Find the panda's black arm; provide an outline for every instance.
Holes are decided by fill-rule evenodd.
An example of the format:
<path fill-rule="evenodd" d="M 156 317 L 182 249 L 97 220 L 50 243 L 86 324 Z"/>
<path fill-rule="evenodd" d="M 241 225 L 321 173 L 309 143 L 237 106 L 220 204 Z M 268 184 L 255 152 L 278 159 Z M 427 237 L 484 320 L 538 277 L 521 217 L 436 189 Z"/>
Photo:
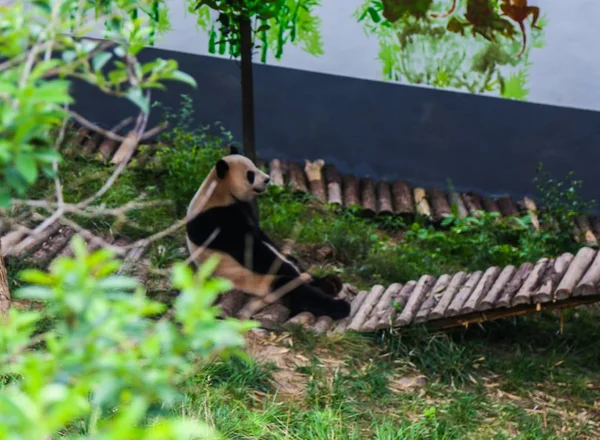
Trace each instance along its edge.
<path fill-rule="evenodd" d="M 256 238 L 261 241 L 264 241 L 278 250 L 280 250 L 279 248 L 264 231 L 260 227 L 258 220 L 252 207 L 249 203 L 240 203 L 243 211 L 250 217 L 254 227 L 254 233 Z M 289 254 L 285 256 L 297 266 L 303 271 L 298 260 L 294 257 Z"/>

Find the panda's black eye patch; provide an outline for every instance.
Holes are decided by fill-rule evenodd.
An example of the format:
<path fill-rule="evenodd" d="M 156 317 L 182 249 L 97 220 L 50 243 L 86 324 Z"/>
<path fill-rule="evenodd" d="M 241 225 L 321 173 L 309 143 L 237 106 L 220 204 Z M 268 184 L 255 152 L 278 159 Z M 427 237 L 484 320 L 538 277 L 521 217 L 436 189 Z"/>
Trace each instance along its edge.
<path fill-rule="evenodd" d="M 253 184 L 255 179 L 255 172 L 253 171 L 247 171 L 247 179 L 250 184 Z"/>

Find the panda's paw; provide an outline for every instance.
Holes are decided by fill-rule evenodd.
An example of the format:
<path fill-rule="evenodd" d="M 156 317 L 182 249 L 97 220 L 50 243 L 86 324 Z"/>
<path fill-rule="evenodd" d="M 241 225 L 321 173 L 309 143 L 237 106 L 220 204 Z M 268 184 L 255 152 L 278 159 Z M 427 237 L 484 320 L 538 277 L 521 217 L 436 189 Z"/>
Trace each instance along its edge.
<path fill-rule="evenodd" d="M 332 274 L 327 275 L 319 278 L 315 277 L 314 283 L 318 287 L 325 293 L 330 296 L 336 297 L 341 291 L 343 287 L 343 283 L 340 277 L 336 275 Z"/>
<path fill-rule="evenodd" d="M 331 304 L 331 310 L 329 316 L 334 320 L 340 320 L 350 316 L 351 304 L 344 300 L 333 300 Z"/>

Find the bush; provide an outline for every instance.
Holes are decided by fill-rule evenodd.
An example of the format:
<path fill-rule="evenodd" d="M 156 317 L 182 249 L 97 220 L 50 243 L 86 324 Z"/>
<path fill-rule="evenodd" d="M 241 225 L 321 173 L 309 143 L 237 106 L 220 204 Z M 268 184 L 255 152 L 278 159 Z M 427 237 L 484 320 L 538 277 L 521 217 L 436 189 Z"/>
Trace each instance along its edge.
<path fill-rule="evenodd" d="M 237 353 L 244 340 L 243 333 L 255 324 L 232 319 L 216 320 L 218 308 L 211 306 L 217 295 L 230 287 L 227 281 L 215 278 L 207 279 L 215 264 L 214 259 L 203 266 L 196 275 L 183 262 L 174 266 L 171 283 L 181 291 L 167 317 L 164 304 L 149 300 L 136 280 L 115 274 L 121 263 L 113 259 L 110 251 L 103 249 L 89 254 L 82 238 L 76 236 L 71 243 L 75 258 L 57 258 L 48 272 L 24 270 L 21 277 L 30 284 L 15 292 L 18 298 L 46 303 L 43 311 L 11 309 L 7 318 L 0 326 L 0 375 L 6 379 L 0 391 L 0 438 L 37 440 L 65 434 L 68 438 L 105 439 L 129 438 L 144 439 L 219 438 L 211 428 L 201 422 L 172 417 L 166 410 L 180 399 L 177 387 L 197 371 L 200 361 L 216 354 Z"/>

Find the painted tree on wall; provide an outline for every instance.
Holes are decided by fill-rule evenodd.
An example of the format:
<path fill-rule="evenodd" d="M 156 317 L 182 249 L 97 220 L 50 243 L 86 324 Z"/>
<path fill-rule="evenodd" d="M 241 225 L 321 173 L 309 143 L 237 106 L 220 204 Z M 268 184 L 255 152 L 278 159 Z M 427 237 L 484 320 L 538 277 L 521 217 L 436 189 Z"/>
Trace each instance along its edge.
<path fill-rule="evenodd" d="M 528 5 L 526 0 L 366 0 L 355 12 L 356 19 L 363 23 L 366 33 L 377 36 L 380 44 L 379 58 L 382 64 L 382 72 L 385 79 L 444 88 L 463 90 L 473 93 L 484 93 L 497 95 L 511 99 L 525 99 L 528 93 L 527 86 L 530 50 L 542 47 L 544 21 L 537 7 Z"/>
<path fill-rule="evenodd" d="M 320 0 L 188 0 L 188 10 L 198 16 L 197 22 L 200 27 L 209 33 L 209 53 L 223 55 L 228 54 L 232 57 L 241 59 L 242 116 L 243 122 L 243 146 L 245 155 L 252 160 L 256 159 L 254 117 L 253 75 L 252 62 L 254 50 L 259 48 L 261 62 L 266 63 L 269 51 L 277 59 L 282 58 L 284 46 L 288 43 L 299 46 L 304 50 L 314 55 L 321 55 L 323 51 L 319 28 L 321 19 L 313 14 L 314 8 L 320 5 Z"/>

